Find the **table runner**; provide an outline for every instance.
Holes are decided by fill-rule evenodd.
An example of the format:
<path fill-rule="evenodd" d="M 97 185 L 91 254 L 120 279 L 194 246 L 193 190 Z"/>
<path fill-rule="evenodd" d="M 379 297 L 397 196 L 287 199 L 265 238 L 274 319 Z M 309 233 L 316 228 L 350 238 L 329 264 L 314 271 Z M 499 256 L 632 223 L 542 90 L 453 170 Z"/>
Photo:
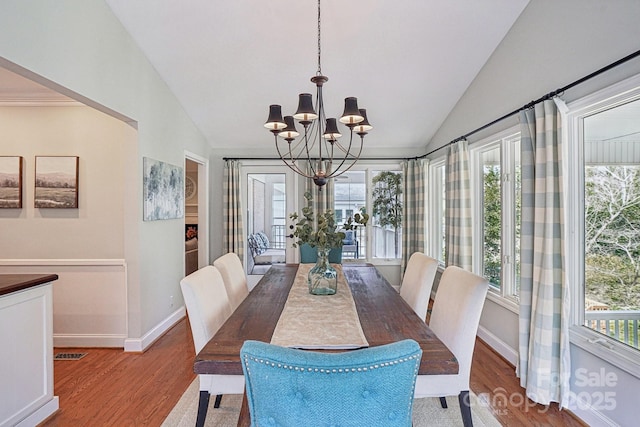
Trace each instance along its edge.
<path fill-rule="evenodd" d="M 286 302 L 275 329 L 271 340 L 272 344 L 288 347 L 310 349 L 351 349 L 369 346 L 363 332 L 352 295 L 343 273 L 341 265 L 332 265 L 336 268 L 338 275 L 337 293 L 333 295 L 311 295 L 308 290 L 307 276 L 309 271 L 315 264 L 300 264 Z"/>

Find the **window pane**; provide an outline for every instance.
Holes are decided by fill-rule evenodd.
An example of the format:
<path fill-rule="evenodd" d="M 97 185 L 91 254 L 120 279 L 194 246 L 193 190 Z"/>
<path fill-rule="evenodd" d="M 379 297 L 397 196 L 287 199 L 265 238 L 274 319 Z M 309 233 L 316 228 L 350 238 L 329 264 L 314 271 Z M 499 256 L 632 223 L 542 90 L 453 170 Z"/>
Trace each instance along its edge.
<path fill-rule="evenodd" d="M 522 175 L 521 171 L 520 150 L 520 137 L 518 137 L 517 141 L 509 142 L 514 144 L 515 153 L 514 170 L 514 197 L 515 201 L 514 220 L 514 253 L 513 255 L 515 260 L 514 265 L 514 271 L 512 274 L 514 275 L 513 296 L 518 297 L 520 292 L 521 262 L 520 264 L 520 247 L 521 228 L 522 220 L 521 216 L 522 210 L 522 190 L 521 179 Z"/>
<path fill-rule="evenodd" d="M 501 285 L 501 239 L 502 221 L 501 188 L 500 146 L 495 146 L 495 148 L 482 152 L 480 156 L 482 174 L 483 190 L 482 202 L 483 224 L 483 274 L 490 282 L 494 286 L 499 289 Z"/>
<path fill-rule="evenodd" d="M 638 326 L 640 316 L 640 101 L 636 101 L 584 118 L 584 127 L 585 245 L 585 322 L 586 326 L 634 347 L 638 348 Z"/>
<path fill-rule="evenodd" d="M 400 258 L 402 254 L 402 222 L 403 208 L 402 185 L 402 171 L 372 171 L 372 225 L 371 229 L 372 235 L 372 256 L 376 258 Z"/>

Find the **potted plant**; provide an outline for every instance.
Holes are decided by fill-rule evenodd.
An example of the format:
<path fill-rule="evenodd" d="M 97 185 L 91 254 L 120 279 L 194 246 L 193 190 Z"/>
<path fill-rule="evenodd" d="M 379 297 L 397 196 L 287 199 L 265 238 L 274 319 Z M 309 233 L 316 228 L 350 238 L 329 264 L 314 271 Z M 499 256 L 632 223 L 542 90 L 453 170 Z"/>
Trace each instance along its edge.
<path fill-rule="evenodd" d="M 313 208 L 313 198 L 310 192 L 306 192 L 304 196 L 308 204 L 302 210 L 302 214 L 293 213 L 289 216 L 291 220 L 296 221 L 295 225 L 289 226 L 294 230 L 293 236 L 297 239 L 294 243 L 294 247 L 300 247 L 302 262 L 317 262 L 309 274 L 309 285 L 311 294 L 335 294 L 337 285 L 337 273 L 330 263 L 340 263 L 342 254 L 342 244 L 346 234 L 337 227 L 333 210 L 328 210 L 315 215 Z M 365 224 L 369 216 L 357 214 L 356 223 Z M 352 218 L 348 218 L 346 229 L 353 229 L 355 225 Z"/>

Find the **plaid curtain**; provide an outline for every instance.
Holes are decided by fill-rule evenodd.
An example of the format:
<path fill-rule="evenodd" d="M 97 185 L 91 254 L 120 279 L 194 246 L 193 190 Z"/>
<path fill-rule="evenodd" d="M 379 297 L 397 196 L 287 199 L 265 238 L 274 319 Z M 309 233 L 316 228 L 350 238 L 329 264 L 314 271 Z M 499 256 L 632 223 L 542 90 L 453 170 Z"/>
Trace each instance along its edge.
<path fill-rule="evenodd" d="M 241 197 L 240 172 L 241 165 L 239 161 L 233 160 L 226 160 L 224 167 L 223 198 L 223 219 L 224 223 L 223 246 L 226 253 L 235 252 L 243 261 L 244 253 L 244 247 L 242 209 Z"/>
<path fill-rule="evenodd" d="M 461 140 L 450 147 L 447 154 L 446 165 L 445 201 L 446 265 L 455 265 L 467 270 L 472 271 L 472 225 L 469 168 L 469 152 L 467 140 Z"/>
<path fill-rule="evenodd" d="M 404 205 L 403 208 L 402 258 L 401 273 L 405 270 L 408 260 L 415 251 L 424 252 L 425 248 L 425 197 L 427 189 L 427 180 L 426 175 L 429 163 L 429 159 L 411 159 L 403 163 L 403 173 L 404 177 L 403 184 Z"/>
<path fill-rule="evenodd" d="M 548 100 L 520 113 L 521 132 L 522 193 L 521 272 L 519 323 L 519 358 L 516 373 L 529 398 L 535 402 L 546 405 L 553 401 L 559 402 L 561 408 L 568 406 L 570 370 L 569 343 L 569 287 L 565 275 L 564 246 L 564 225 L 561 120 L 557 105 L 565 105 L 559 100 Z"/>

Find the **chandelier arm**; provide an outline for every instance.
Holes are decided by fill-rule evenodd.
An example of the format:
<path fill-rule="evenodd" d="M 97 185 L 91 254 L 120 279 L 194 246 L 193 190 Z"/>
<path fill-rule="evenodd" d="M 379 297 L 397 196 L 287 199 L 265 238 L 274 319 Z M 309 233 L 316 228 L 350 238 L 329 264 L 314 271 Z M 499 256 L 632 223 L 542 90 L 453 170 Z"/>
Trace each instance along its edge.
<path fill-rule="evenodd" d="M 346 152 L 345 153 L 345 157 L 343 158 L 338 166 L 335 170 L 335 171 L 339 171 L 348 158 L 351 149 L 353 138 L 353 133 L 352 129 L 350 129 L 350 133 L 349 146 Z M 337 176 L 339 176 L 332 173 L 333 174 L 329 175 L 330 177 Z M 336 144 L 337 144 L 337 140 L 332 146 Z M 333 149 L 332 151 L 332 156 L 331 156 L 333 159 Z M 342 147 L 339 145 L 338 143 L 339 147 Z"/>
<path fill-rule="evenodd" d="M 326 122 L 326 115 L 324 110 L 324 106 L 322 88 L 321 84 L 317 86 L 317 96 L 316 100 L 317 106 L 317 111 L 319 112 L 318 123 L 318 129 L 317 136 L 319 148 L 319 165 L 322 165 L 323 159 L 322 151 L 323 145 L 323 140 L 322 142 L 324 132 L 322 124 Z"/>
<path fill-rule="evenodd" d="M 364 136 L 361 136 L 361 142 L 359 151 L 357 157 L 353 158 L 351 164 L 343 170 L 338 173 L 334 175 L 331 176 L 334 177 L 334 178 L 343 174 L 350 170 L 355 164 L 360 157 L 362 151 L 363 143 Z"/>
<path fill-rule="evenodd" d="M 311 171 L 312 175 L 310 176 L 312 177 L 317 175 L 316 169 L 314 168 L 313 163 L 311 160 L 311 155 L 309 150 L 308 137 L 307 130 L 305 126 L 305 142 L 304 146 L 306 151 L 307 162 Z"/>
<path fill-rule="evenodd" d="M 308 175 L 299 168 L 292 156 L 290 160 L 283 156 L 280 149 L 277 138 L 277 135 L 273 135 L 275 136 L 275 143 L 278 154 L 281 159 L 292 171 L 307 178 L 311 178 L 313 177 Z M 288 143 L 289 149 L 289 154 L 292 155 L 290 148 L 290 143 Z M 291 164 L 288 162 L 291 161 Z"/>

